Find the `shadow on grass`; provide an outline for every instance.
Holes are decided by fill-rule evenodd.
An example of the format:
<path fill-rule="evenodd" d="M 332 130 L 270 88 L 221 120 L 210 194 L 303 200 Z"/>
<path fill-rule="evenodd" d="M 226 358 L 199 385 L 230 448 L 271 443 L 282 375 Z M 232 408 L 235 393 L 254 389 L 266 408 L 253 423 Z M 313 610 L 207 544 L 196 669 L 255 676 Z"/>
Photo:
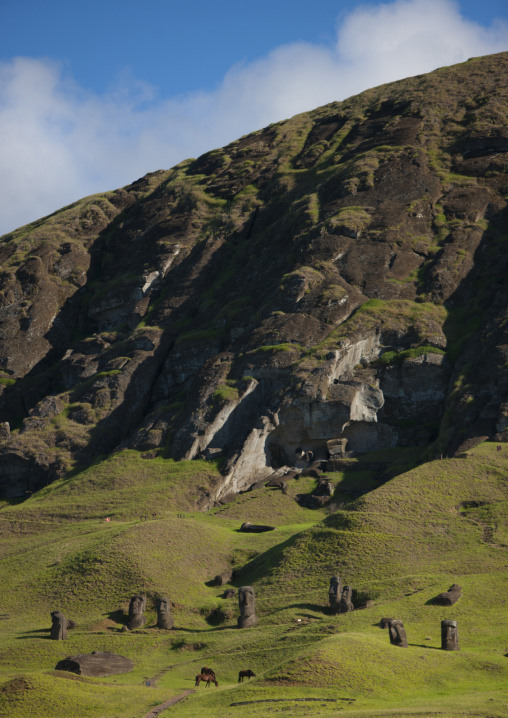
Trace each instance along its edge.
<path fill-rule="evenodd" d="M 408 643 L 408 646 L 425 648 L 426 649 L 442 651 L 443 649 L 439 647 L 427 645 L 425 644 L 420 644 Z"/>
<path fill-rule="evenodd" d="M 303 531 L 290 537 L 286 540 L 272 547 L 266 551 L 258 555 L 243 566 L 235 569 L 235 577 L 231 584 L 236 587 L 241 587 L 247 583 L 251 584 L 259 580 L 272 572 L 273 568 L 277 566 L 281 555 L 285 549 L 293 545 Z"/>
<path fill-rule="evenodd" d="M 294 603 L 287 606 L 284 608 L 292 608 L 301 609 L 309 611 L 312 611 L 326 615 L 332 616 L 333 614 L 330 607 L 318 604 L 306 603 Z"/>
<path fill-rule="evenodd" d="M 200 629 L 184 628 L 176 627 L 174 628 L 175 632 L 180 632 L 192 634 L 197 634 L 204 633 L 209 634 L 214 632 L 223 631 L 234 631 L 238 630 L 238 626 L 220 626 L 207 629 Z"/>
<path fill-rule="evenodd" d="M 50 629 L 41 629 L 27 632 L 23 635 L 16 637 L 16 640 L 36 639 L 49 640 L 53 640 L 49 634 Z M 40 634 L 42 633 L 46 635 L 33 635 L 36 634 Z"/>
<path fill-rule="evenodd" d="M 123 610 L 119 609 L 104 614 L 111 620 L 118 624 L 123 625 L 127 625 L 128 619 L 128 615 L 125 614 Z"/>

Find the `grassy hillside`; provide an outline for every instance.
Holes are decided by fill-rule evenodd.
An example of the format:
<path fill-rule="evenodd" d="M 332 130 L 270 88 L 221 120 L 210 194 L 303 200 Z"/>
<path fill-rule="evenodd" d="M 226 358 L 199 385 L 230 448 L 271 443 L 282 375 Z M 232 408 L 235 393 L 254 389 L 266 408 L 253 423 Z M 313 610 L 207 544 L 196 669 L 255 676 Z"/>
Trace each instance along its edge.
<path fill-rule="evenodd" d="M 191 510 L 186 496 L 213 483 L 216 469 L 213 463 L 142 460 L 136 452 L 120 452 L 69 480 L 56 482 L 21 504 L 4 503 L 0 510 L 2 597 L 0 632 L 0 712 L 15 718 L 29 716 L 92 716 L 141 718 L 153 707 L 190 688 L 202 664 L 215 668 L 220 688 L 201 689 L 161 715 L 199 716 L 265 715 L 281 711 L 287 716 L 332 716 L 342 712 L 352 716 L 477 716 L 500 718 L 508 714 L 508 614 L 506 604 L 508 450 L 487 442 L 468 452 L 467 458 L 435 461 L 401 474 L 333 512 L 301 508 L 294 498 L 313 489 L 313 478 L 291 481 L 286 496 L 276 489 L 261 487 L 206 513 Z M 100 679 L 74 677 L 53 670 L 61 657 L 104 649 L 130 657 L 136 665 L 131 673 Z M 221 598 L 223 590 L 207 584 L 214 575 L 233 566 L 239 571 L 234 585 L 254 585 L 259 626 L 245 631 L 237 630 L 238 600 Z M 331 617 L 327 608 L 328 578 L 336 572 L 357 590 L 358 601 L 371 597 L 372 607 Z M 139 590 L 149 596 L 144 629 L 123 632 L 129 597 Z M 79 623 L 66 642 L 49 641 L 50 611 L 58 609 Z M 403 619 L 408 637 L 408 650 L 390 646 L 387 634 L 377 626 L 383 615 Z M 444 617 L 458 620 L 461 652 L 440 651 L 440 622 Z M 174 604 L 175 631 L 157 630 L 154 598 L 166 594 Z M 463 596 L 453 608 L 434 605 L 430 600 L 455 582 L 463 586 Z M 276 530 L 262 534 L 239 533 L 240 524 L 247 520 L 275 525 Z M 237 672 L 248 667 L 257 674 L 249 683 L 237 685 Z M 339 486 L 355 481 L 353 472 L 331 476 Z M 365 480 L 364 472 L 356 472 L 358 484 Z"/>

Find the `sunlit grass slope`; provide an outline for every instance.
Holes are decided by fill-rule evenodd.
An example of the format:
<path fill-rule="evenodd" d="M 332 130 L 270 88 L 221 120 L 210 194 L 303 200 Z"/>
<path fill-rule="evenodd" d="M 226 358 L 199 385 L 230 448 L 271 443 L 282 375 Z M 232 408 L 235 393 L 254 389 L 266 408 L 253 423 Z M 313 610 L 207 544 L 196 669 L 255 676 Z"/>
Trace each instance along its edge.
<path fill-rule="evenodd" d="M 213 484 L 218 470 L 208 462 L 143 461 L 135 452 L 119 453 L 72 479 L 54 484 L 22 504 L 0 508 L 2 599 L 0 630 L 0 712 L 10 716 L 92 716 L 140 718 L 154 705 L 193 687 L 193 678 L 204 664 L 216 669 L 220 689 L 202 689 L 161 716 L 261 716 L 283 711 L 284 715 L 419 716 L 502 718 L 508 715 L 508 649 L 507 574 L 508 512 L 507 508 L 508 450 L 486 443 L 470 451 L 467 458 L 431 462 L 400 475 L 332 513 L 301 508 L 294 498 L 313 489 L 312 478 L 290 482 L 288 494 L 262 487 L 208 512 L 192 511 L 191 496 Z M 61 657 L 96 650 L 109 650 L 133 658 L 134 672 L 102 679 L 72 680 L 52 671 Z M 218 573 L 234 566 L 239 573 L 233 585 L 254 585 L 259 625 L 247 631 L 237 630 L 238 602 L 221 598 L 223 590 L 206 584 Z M 357 590 L 358 600 L 372 598 L 372 607 L 333 617 L 326 608 L 329 577 L 336 572 Z M 148 594 L 147 625 L 140 631 L 122 632 L 129 597 L 139 590 Z M 79 623 L 65 643 L 48 640 L 49 612 L 58 608 Z M 377 626 L 384 615 L 404 620 L 409 648 L 390 647 L 387 633 Z M 170 596 L 177 630 L 158 631 L 153 601 L 157 595 Z M 446 617 L 458 620 L 460 652 L 440 651 L 440 621 Z M 463 597 L 452 607 L 433 605 L 432 598 L 455 582 L 463 586 Z M 265 534 L 245 534 L 237 531 L 244 521 L 267 523 L 277 528 Z M 238 670 L 249 668 L 257 674 L 249 683 L 237 685 Z"/>

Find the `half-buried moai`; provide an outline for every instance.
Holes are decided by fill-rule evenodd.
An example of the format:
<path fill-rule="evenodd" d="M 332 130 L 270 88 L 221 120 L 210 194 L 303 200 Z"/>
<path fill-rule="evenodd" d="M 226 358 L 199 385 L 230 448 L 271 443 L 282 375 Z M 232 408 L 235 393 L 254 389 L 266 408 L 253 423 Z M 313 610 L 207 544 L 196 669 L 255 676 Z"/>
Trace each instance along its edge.
<path fill-rule="evenodd" d="M 258 618 L 255 614 L 255 598 L 254 589 L 249 586 L 244 586 L 239 589 L 238 595 L 239 599 L 240 616 L 238 619 L 238 628 L 249 628 L 254 626 L 258 623 Z"/>
<path fill-rule="evenodd" d="M 349 612 L 354 610 L 354 606 L 352 602 L 352 596 L 353 590 L 351 586 L 347 585 L 343 587 L 339 607 L 339 612 L 342 613 Z"/>
<path fill-rule="evenodd" d="M 339 609 L 342 592 L 342 582 L 339 576 L 333 576 L 330 580 L 330 584 L 328 596 L 329 604 L 332 614 L 335 614 L 339 612 Z"/>
<path fill-rule="evenodd" d="M 67 630 L 68 622 L 63 613 L 58 611 L 51 612 L 52 625 L 50 633 L 50 638 L 53 640 L 67 640 Z"/>
<path fill-rule="evenodd" d="M 136 595 L 131 598 L 129 608 L 128 629 L 134 629 L 140 628 L 146 624 L 146 619 L 143 614 L 146 607 L 146 597 L 142 595 Z"/>
<path fill-rule="evenodd" d="M 164 629 L 168 630 L 174 628 L 174 620 L 170 614 L 170 603 L 168 597 L 159 597 L 156 602 L 157 612 L 157 628 Z"/>
<path fill-rule="evenodd" d="M 391 645 L 402 647 L 408 647 L 407 639 L 405 630 L 402 620 L 393 619 L 388 621 L 388 625 L 390 641 Z"/>
<path fill-rule="evenodd" d="M 460 650 L 458 640 L 458 635 L 457 622 L 452 620 L 443 620 L 441 623 L 441 646 L 443 650 Z"/>

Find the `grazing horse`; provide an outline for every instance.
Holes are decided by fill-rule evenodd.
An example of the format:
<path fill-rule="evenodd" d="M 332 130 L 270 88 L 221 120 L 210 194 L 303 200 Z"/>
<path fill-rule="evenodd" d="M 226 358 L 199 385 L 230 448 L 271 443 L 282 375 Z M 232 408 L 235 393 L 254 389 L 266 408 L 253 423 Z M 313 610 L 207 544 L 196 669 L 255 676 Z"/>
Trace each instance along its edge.
<path fill-rule="evenodd" d="M 246 670 L 241 670 L 239 673 L 238 682 L 241 683 L 246 676 L 248 678 L 255 677 L 256 674 L 251 670 L 250 669 Z"/>
<path fill-rule="evenodd" d="M 213 669 L 206 667 L 202 667 L 200 671 L 201 675 L 211 675 L 213 678 L 214 679 L 216 678 L 215 673 L 213 670 Z"/>
<path fill-rule="evenodd" d="M 210 687 L 210 683 L 215 683 L 216 687 L 218 687 L 218 682 L 212 675 L 208 674 L 200 674 L 196 676 L 196 680 L 195 687 L 199 687 L 200 682 L 202 681 L 206 682 L 207 686 L 205 687 Z"/>

